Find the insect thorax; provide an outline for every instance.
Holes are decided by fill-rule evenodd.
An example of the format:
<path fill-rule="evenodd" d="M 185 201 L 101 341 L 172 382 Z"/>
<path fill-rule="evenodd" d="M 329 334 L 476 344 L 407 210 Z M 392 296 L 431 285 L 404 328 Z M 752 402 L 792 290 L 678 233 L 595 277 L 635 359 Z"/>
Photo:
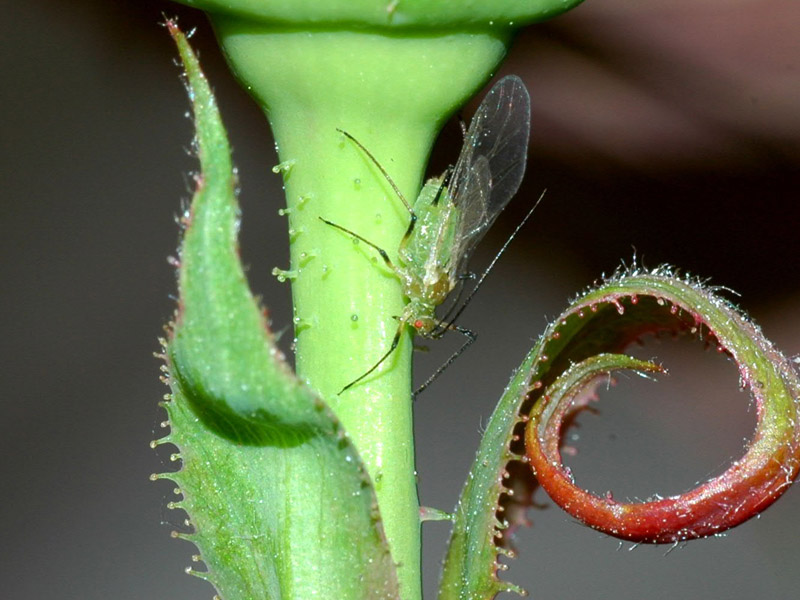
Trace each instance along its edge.
<path fill-rule="evenodd" d="M 399 250 L 400 258 L 403 264 L 402 275 L 406 296 L 412 299 L 418 298 L 428 305 L 435 306 L 442 303 L 454 285 L 452 253 L 457 222 L 458 210 L 452 203 L 446 189 L 441 187 L 441 178 L 432 178 L 425 184 L 413 207 L 417 217 L 417 221 L 409 237 Z"/>

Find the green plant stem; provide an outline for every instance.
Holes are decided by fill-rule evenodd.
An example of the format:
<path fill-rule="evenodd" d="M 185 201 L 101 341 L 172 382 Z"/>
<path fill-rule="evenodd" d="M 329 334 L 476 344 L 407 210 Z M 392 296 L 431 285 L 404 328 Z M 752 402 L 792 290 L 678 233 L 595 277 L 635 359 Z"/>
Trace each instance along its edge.
<path fill-rule="evenodd" d="M 295 315 L 297 375 L 329 403 L 355 443 L 374 483 L 387 538 L 398 570 L 403 599 L 420 598 L 420 562 L 419 511 L 415 481 L 411 392 L 411 344 L 405 332 L 398 348 L 374 374 L 339 395 L 343 387 L 364 373 L 389 349 L 404 302 L 399 283 L 374 249 L 321 222 L 320 216 L 351 230 L 385 250 L 393 260 L 409 219 L 408 212 L 374 164 L 336 129 L 344 129 L 362 142 L 375 156 L 411 203 L 421 184 L 429 151 L 442 122 L 483 83 L 507 50 L 507 32 L 444 32 L 386 35 L 365 31 L 290 31 L 219 16 L 212 18 L 223 48 L 237 76 L 262 105 L 272 125 L 284 177 L 290 231 L 291 265 L 285 276 L 291 280 Z"/>

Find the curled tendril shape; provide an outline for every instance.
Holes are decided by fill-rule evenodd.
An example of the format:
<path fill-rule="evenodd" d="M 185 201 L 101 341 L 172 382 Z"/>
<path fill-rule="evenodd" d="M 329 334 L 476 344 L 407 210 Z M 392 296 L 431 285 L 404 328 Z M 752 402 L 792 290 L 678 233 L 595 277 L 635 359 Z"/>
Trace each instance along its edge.
<path fill-rule="evenodd" d="M 672 543 L 715 534 L 751 518 L 775 501 L 789 486 L 800 469 L 800 379 L 793 366 L 740 311 L 700 281 L 679 276 L 671 268 L 663 267 L 650 271 L 634 268 L 618 273 L 577 297 L 547 328 L 512 377 L 489 420 L 454 515 L 454 523 L 441 581 L 439 600 L 488 599 L 507 591 L 522 593 L 521 589 L 501 577 L 507 559 L 516 555 L 513 545 L 515 529 L 529 524 L 526 518 L 537 482 L 565 511 L 589 526 L 613 536 L 635 542 Z M 628 346 L 648 334 L 688 334 L 713 347 L 737 363 L 741 386 L 751 391 L 757 411 L 757 429 L 743 457 L 732 464 L 725 473 L 681 495 L 646 503 L 625 504 L 591 494 L 577 486 L 562 463 L 559 448 L 563 425 L 593 398 L 596 385 L 617 370 L 634 370 L 643 374 L 663 372 L 659 365 L 622 354 Z"/>
<path fill-rule="evenodd" d="M 796 370 L 735 307 L 695 281 L 676 278 L 665 270 L 643 275 L 631 274 L 616 278 L 578 300 L 549 331 L 541 352 L 562 361 L 573 355 L 563 369 L 549 369 L 547 381 L 539 381 L 529 389 L 537 396 L 524 405 L 530 409 L 525 435 L 525 453 L 539 484 L 560 507 L 578 520 L 609 535 L 639 543 L 673 543 L 715 534 L 740 524 L 764 510 L 786 491 L 800 470 L 800 383 Z M 564 423 L 588 402 L 597 384 L 613 371 L 623 369 L 652 372 L 663 370 L 657 365 L 616 353 L 643 333 L 664 330 L 689 332 L 715 344 L 738 365 L 742 387 L 749 389 L 757 409 L 756 431 L 743 456 L 731 464 L 724 473 L 682 494 L 647 502 L 625 503 L 615 501 L 611 495 L 602 498 L 577 486 L 562 463 L 559 447 Z M 610 322 L 611 308 L 621 317 L 614 335 L 597 325 Z M 560 329 L 571 339 L 565 344 Z M 561 348 L 547 350 L 548 342 Z"/>

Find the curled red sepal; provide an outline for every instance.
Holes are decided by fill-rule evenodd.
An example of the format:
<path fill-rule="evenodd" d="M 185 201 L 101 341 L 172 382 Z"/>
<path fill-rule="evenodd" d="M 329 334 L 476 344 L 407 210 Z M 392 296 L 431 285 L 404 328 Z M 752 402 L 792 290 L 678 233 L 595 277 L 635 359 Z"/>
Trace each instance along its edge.
<path fill-rule="evenodd" d="M 526 454 L 540 485 L 561 508 L 585 524 L 610 535 L 639 543 L 673 543 L 716 534 L 744 522 L 764 510 L 787 490 L 800 470 L 800 384 L 797 374 L 788 361 L 764 338 L 759 329 L 732 307 L 695 283 L 675 280 L 658 282 L 660 305 L 678 307 L 672 314 L 691 314 L 697 328 L 708 327 L 708 334 L 738 364 L 742 384 L 751 390 L 757 409 L 757 429 L 743 457 L 732 463 L 724 473 L 682 494 L 649 502 L 619 503 L 611 495 L 600 497 L 578 487 L 562 463 L 559 448 L 563 423 L 586 403 L 599 379 L 618 369 L 658 370 L 652 363 L 641 363 L 620 354 L 600 354 L 573 364 L 548 386 L 532 407 L 526 433 Z M 601 302 L 620 302 L 631 297 L 620 286 L 615 290 L 606 289 Z M 596 303 L 598 298 L 587 298 L 581 300 Z"/>

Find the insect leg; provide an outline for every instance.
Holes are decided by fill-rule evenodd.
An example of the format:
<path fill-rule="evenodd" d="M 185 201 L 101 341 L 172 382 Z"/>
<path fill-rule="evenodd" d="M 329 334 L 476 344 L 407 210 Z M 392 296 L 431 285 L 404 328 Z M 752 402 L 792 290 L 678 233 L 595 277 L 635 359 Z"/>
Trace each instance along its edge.
<path fill-rule="evenodd" d="M 460 113 L 456 116 L 458 116 L 459 125 L 461 130 L 464 141 L 466 141 L 467 137 L 468 130 L 466 122 L 463 117 Z"/>
<path fill-rule="evenodd" d="M 443 335 L 448 329 L 451 324 L 450 317 L 457 309 L 460 309 L 460 300 L 465 290 L 464 281 L 468 279 L 475 280 L 477 277 L 474 273 L 464 277 L 460 276 L 458 278 L 457 294 L 452 299 L 449 306 L 436 324 L 432 331 L 427 336 L 436 339 Z"/>
<path fill-rule="evenodd" d="M 378 368 L 391 354 L 397 347 L 404 328 L 406 325 L 406 321 L 400 317 L 400 322 L 390 347 L 388 351 L 368 370 L 360 376 L 342 388 L 337 395 L 340 395 L 347 390 L 364 379 Z"/>
<path fill-rule="evenodd" d="M 455 352 L 450 356 L 446 362 L 442 365 L 414 392 L 414 398 L 424 390 L 436 379 L 471 345 L 477 340 L 477 334 L 467 329 L 451 324 L 448 325 L 447 329 L 459 332 L 467 338 L 466 342 Z"/>
<path fill-rule="evenodd" d="M 436 338 L 443 334 L 447 329 L 450 315 L 460 306 L 459 302 L 464 290 L 464 281 L 471 280 L 475 281 L 478 277 L 477 273 L 473 272 L 467 272 L 457 276 L 458 284 L 458 290 L 449 307 L 429 336 Z"/>
<path fill-rule="evenodd" d="M 448 186 L 453 172 L 453 166 L 449 165 L 442 177 L 442 181 L 438 189 L 435 197 L 431 204 L 434 206 L 438 206 L 444 188 Z"/>
<path fill-rule="evenodd" d="M 356 233 L 335 223 L 329 221 L 319 216 L 320 220 L 329 225 L 342 231 L 367 244 L 378 252 L 388 267 L 396 271 L 395 267 L 385 250 Z"/>

